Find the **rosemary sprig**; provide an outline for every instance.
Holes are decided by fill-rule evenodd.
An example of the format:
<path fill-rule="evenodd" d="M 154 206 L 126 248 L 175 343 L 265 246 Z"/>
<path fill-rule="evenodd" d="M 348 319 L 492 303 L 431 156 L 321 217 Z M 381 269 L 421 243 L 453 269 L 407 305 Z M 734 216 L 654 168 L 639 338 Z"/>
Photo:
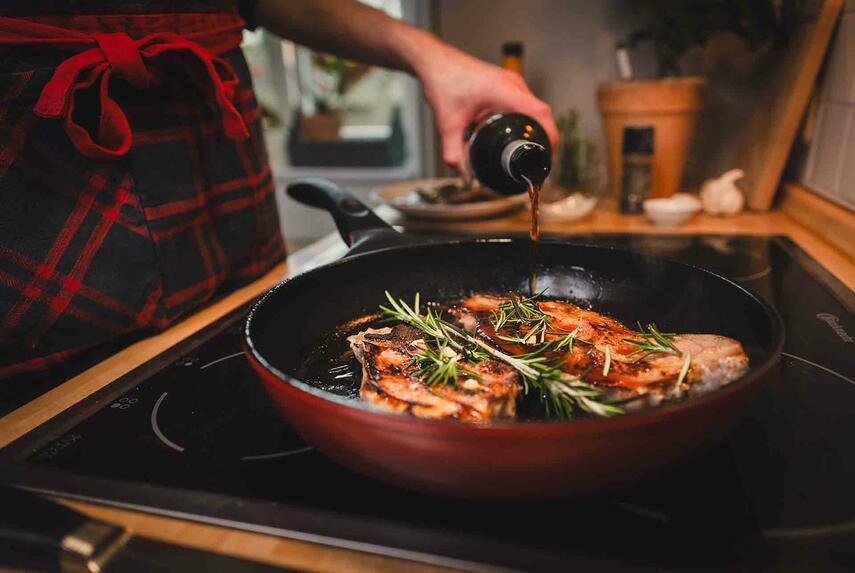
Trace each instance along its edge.
<path fill-rule="evenodd" d="M 430 385 L 445 384 L 456 381 L 459 373 L 458 362 L 461 358 L 468 362 L 477 362 L 489 357 L 471 345 L 465 346 L 448 337 L 444 329 L 447 324 L 428 307 L 425 314 L 420 314 L 420 294 L 416 293 L 412 307 L 401 299 L 395 300 L 387 290 L 386 296 L 391 308 L 381 305 L 380 308 L 388 318 L 402 322 L 416 328 L 425 334 L 435 339 L 437 349 L 426 343 L 419 346 L 420 350 L 414 357 L 420 368 L 415 375 Z"/>
<path fill-rule="evenodd" d="M 386 316 L 410 325 L 458 350 L 472 352 L 473 347 L 509 365 L 519 373 L 526 393 L 533 389 L 538 391 L 547 411 L 566 418 L 572 417 L 577 409 L 601 416 L 608 416 L 623 413 L 621 408 L 605 402 L 602 391 L 584 381 L 584 376 L 571 376 L 549 361 L 546 354 L 554 342 L 548 342 L 531 352 L 520 355 L 509 355 L 470 335 L 454 325 L 443 320 L 429 309 L 425 315 L 420 314 L 418 294 L 412 307 L 400 299 L 396 301 L 387 290 L 386 295 L 391 307 L 380 306 Z"/>
<path fill-rule="evenodd" d="M 547 358 L 546 354 L 552 345 L 551 341 L 528 353 L 520 355 L 509 355 L 488 345 L 479 339 L 472 338 L 472 341 L 480 346 L 494 357 L 510 365 L 521 375 L 525 394 L 537 389 L 548 413 L 554 413 L 561 417 L 570 418 L 577 408 L 587 412 L 602 416 L 609 416 L 623 413 L 622 409 L 605 402 L 602 391 L 584 381 L 585 374 L 578 376 L 573 376 L 564 372 Z"/>
<path fill-rule="evenodd" d="M 692 357 L 691 352 L 687 351 L 680 371 L 676 380 L 673 386 L 673 390 L 672 397 L 677 398 L 682 395 L 682 383 L 687 375 L 691 365 Z"/>
<path fill-rule="evenodd" d="M 497 337 L 506 341 L 525 344 L 544 343 L 546 332 L 551 321 L 551 316 L 541 310 L 536 301 L 544 294 L 545 290 L 528 297 L 521 297 L 510 291 L 508 300 L 500 304 L 493 313 L 491 319 L 494 328 L 497 332 Z M 520 336 L 507 337 L 498 334 L 499 330 L 508 325 L 514 325 L 520 327 L 526 327 L 527 331 Z"/>
<path fill-rule="evenodd" d="M 646 329 L 638 322 L 638 334 L 641 339 L 623 338 L 623 341 L 635 346 L 636 350 L 627 355 L 627 358 L 642 352 L 642 356 L 637 360 L 642 360 L 651 354 L 659 352 L 672 353 L 682 357 L 682 352 L 671 342 L 676 335 L 675 333 L 664 333 L 658 330 L 655 324 L 648 324 Z"/>
<path fill-rule="evenodd" d="M 608 376 L 611 364 L 611 357 L 610 346 L 606 346 L 604 362 L 602 373 L 604 377 Z"/>
<path fill-rule="evenodd" d="M 430 386 L 445 385 L 452 383 L 456 383 L 462 375 L 482 382 L 481 375 L 467 366 L 467 362 L 474 358 L 473 354 L 456 352 L 445 340 L 434 346 L 423 341 L 418 345 L 419 351 L 413 357 L 413 361 L 418 365 L 418 369 L 414 372 L 415 376 Z"/>
<path fill-rule="evenodd" d="M 687 352 L 680 372 L 676 381 L 676 387 L 679 388 L 686 376 L 688 372 L 691 365 L 692 357 L 691 352 Z"/>
<path fill-rule="evenodd" d="M 390 308 L 380 305 L 380 310 L 389 318 L 403 322 L 420 330 L 426 334 L 439 340 L 445 338 L 441 325 L 443 321 L 428 306 L 426 314 L 422 315 L 420 312 L 420 296 L 417 292 L 415 296 L 413 307 L 411 307 L 404 301 L 400 299 L 396 301 L 387 290 L 385 292 L 386 296 L 392 308 Z"/>
<path fill-rule="evenodd" d="M 574 330 L 566 334 L 558 332 L 547 332 L 547 334 L 563 336 L 562 338 L 558 340 L 554 348 L 557 351 L 561 350 L 566 348 L 568 352 L 572 352 L 574 344 L 577 342 L 590 346 L 594 344 L 589 341 L 577 338 L 577 335 L 580 327 L 578 325 Z"/>

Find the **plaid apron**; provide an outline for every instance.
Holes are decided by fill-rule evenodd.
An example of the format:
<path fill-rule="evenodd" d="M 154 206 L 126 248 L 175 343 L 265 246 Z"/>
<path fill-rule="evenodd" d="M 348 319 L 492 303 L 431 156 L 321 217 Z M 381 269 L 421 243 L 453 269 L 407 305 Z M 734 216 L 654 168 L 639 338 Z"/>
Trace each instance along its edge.
<path fill-rule="evenodd" d="M 0 5 L 0 377 L 43 369 L 64 361 L 78 351 L 134 332 L 162 329 L 224 291 L 257 278 L 284 257 L 271 175 L 260 127 L 260 112 L 239 45 L 243 23 L 235 1 L 7 0 Z"/>

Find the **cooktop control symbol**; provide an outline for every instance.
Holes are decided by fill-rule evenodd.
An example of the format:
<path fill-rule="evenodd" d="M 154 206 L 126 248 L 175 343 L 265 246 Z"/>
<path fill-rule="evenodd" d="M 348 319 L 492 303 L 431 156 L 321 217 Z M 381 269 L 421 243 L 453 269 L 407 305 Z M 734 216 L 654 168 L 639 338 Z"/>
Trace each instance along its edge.
<path fill-rule="evenodd" d="M 128 409 L 139 401 L 138 398 L 133 398 L 125 396 L 110 405 L 111 410 L 112 409 L 126 410 Z"/>
<path fill-rule="evenodd" d="M 195 365 L 198 361 L 198 358 L 194 356 L 185 356 L 176 361 L 175 365 L 179 366 L 188 367 Z"/>
<path fill-rule="evenodd" d="M 242 360 L 233 360 L 242 356 L 243 352 L 234 352 L 209 361 L 196 368 L 188 368 L 188 376 L 175 379 L 158 397 L 151 411 L 150 422 L 151 429 L 160 442 L 175 452 L 203 454 L 224 460 L 257 461 L 285 458 L 313 450 L 291 432 L 283 432 L 276 416 L 263 415 L 269 406 L 266 397 L 243 371 L 248 365 Z M 194 366 L 201 361 L 195 358 L 187 361 L 179 360 L 175 364 L 182 367 Z"/>

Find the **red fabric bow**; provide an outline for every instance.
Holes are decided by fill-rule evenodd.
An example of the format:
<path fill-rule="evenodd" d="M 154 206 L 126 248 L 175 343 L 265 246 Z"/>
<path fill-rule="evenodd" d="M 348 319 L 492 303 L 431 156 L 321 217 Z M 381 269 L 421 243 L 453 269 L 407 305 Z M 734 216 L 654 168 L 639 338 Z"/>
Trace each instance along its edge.
<path fill-rule="evenodd" d="M 128 118 L 110 94 L 109 83 L 114 74 L 135 87 L 143 88 L 160 83 L 162 78 L 157 69 L 159 55 L 169 52 L 202 64 L 210 81 L 215 103 L 220 109 L 225 134 L 232 139 L 247 139 L 249 133 L 241 115 L 232 102 L 238 79 L 234 71 L 226 61 L 214 55 L 197 42 L 176 34 L 164 32 L 153 33 L 136 40 L 121 32 L 86 34 L 72 30 L 25 20 L 0 17 L 0 44 L 43 45 L 65 49 L 84 50 L 63 61 L 43 89 L 34 109 L 37 115 L 47 118 L 63 119 L 65 129 L 74 146 L 84 155 L 95 158 L 106 158 L 124 155 L 131 148 L 132 136 Z M 76 91 L 97 87 L 100 104 L 99 131 L 97 139 L 73 119 Z M 238 45 L 240 34 L 231 27 L 193 35 L 195 39 L 220 51 Z"/>

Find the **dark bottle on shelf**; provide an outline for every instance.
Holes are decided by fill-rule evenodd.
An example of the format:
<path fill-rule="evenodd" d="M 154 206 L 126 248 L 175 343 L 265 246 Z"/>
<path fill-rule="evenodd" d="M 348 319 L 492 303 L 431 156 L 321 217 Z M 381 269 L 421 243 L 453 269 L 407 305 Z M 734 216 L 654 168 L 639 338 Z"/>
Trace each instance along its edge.
<path fill-rule="evenodd" d="M 522 76 L 523 74 L 523 44 L 520 42 L 505 42 L 502 46 L 502 67 L 509 70 L 513 71 Z"/>
<path fill-rule="evenodd" d="M 467 140 L 465 154 L 469 175 L 478 180 L 483 186 L 503 195 L 512 195 L 529 191 L 530 184 L 538 188 L 549 174 L 551 167 L 551 147 L 546 133 L 542 126 L 529 116 L 516 113 L 495 113 L 478 123 L 472 130 Z"/>
<path fill-rule="evenodd" d="M 650 195 L 654 146 L 654 128 L 650 126 L 628 126 L 624 129 L 622 150 L 623 154 L 622 180 L 620 200 L 620 211 L 629 214 L 635 214 L 643 212 L 643 203 Z"/>

